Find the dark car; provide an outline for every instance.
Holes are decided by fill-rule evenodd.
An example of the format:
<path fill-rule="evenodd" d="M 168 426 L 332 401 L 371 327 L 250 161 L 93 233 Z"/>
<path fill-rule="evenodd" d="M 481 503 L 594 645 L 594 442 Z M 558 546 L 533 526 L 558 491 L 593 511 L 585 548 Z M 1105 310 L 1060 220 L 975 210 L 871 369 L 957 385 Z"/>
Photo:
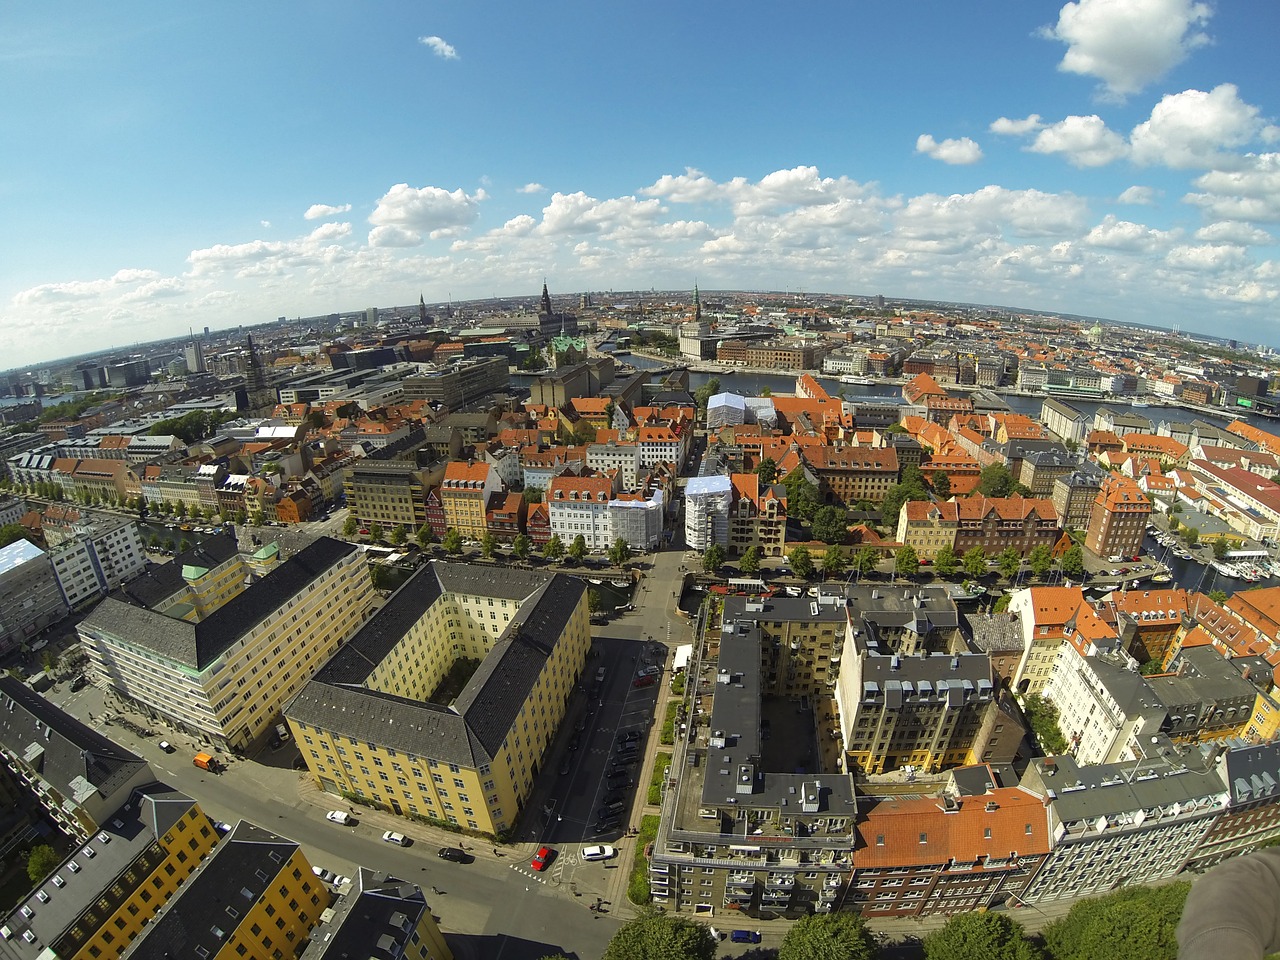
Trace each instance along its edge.
<path fill-rule="evenodd" d="M 636 678 L 633 682 L 633 687 L 639 688 L 651 686 L 656 683 L 656 678 L 652 675 L 647 675 Z"/>
<path fill-rule="evenodd" d="M 598 819 L 593 825 L 593 830 L 598 833 L 619 829 L 621 822 L 620 817 L 608 817 L 610 818 Z"/>
<path fill-rule="evenodd" d="M 638 741 L 640 738 L 640 732 L 632 730 L 620 732 L 617 736 L 617 743 L 622 744 Z"/>
<path fill-rule="evenodd" d="M 751 930 L 742 929 L 732 930 L 729 938 L 732 943 L 741 943 L 756 944 L 760 943 L 762 938 L 760 932 Z"/>
<path fill-rule="evenodd" d="M 601 798 L 601 803 L 606 805 L 619 802 L 625 800 L 625 794 L 621 791 L 611 791 Z"/>
<path fill-rule="evenodd" d="M 568 744 L 568 749 L 571 751 L 576 751 L 580 745 L 580 738 L 575 734 L 570 740 Z"/>
<path fill-rule="evenodd" d="M 451 862 L 460 863 L 469 863 L 473 858 L 461 849 L 456 847 L 442 847 L 438 852 L 438 857 Z"/>
<path fill-rule="evenodd" d="M 80 674 L 73 679 L 70 686 L 71 691 L 75 692 L 80 690 L 87 686 L 89 682 L 87 677 L 83 674 Z"/>

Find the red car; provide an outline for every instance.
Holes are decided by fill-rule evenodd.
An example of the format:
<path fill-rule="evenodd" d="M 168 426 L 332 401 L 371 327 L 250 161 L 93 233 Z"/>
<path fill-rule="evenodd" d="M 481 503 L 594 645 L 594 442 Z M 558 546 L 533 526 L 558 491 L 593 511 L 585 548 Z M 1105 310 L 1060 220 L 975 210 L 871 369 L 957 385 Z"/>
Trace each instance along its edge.
<path fill-rule="evenodd" d="M 652 685 L 656 682 L 656 678 L 652 675 L 646 675 L 636 678 L 633 682 L 633 687 L 644 687 Z"/>
<path fill-rule="evenodd" d="M 538 850 L 533 857 L 530 864 L 533 870 L 541 872 L 545 870 L 548 865 L 555 855 L 555 853 L 550 847 L 542 846 Z"/>

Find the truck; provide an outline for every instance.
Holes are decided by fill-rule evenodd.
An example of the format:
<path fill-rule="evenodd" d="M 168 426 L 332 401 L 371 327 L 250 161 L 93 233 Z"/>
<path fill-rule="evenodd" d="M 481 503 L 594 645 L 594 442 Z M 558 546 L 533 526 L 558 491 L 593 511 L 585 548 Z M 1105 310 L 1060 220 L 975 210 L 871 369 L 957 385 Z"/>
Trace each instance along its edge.
<path fill-rule="evenodd" d="M 214 756 L 206 752 L 201 752 L 196 754 L 192 761 L 195 766 L 215 774 L 221 773 L 222 765 Z"/>

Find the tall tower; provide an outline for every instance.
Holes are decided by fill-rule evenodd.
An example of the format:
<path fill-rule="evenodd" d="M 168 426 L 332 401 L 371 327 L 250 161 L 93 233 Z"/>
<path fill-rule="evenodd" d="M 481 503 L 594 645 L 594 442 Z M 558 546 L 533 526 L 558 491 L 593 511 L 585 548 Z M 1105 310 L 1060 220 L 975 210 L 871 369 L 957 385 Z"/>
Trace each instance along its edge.
<path fill-rule="evenodd" d="M 425 326 L 427 323 L 427 311 L 425 305 L 425 301 L 422 294 L 420 292 L 420 301 L 418 310 L 419 322 Z"/>
<path fill-rule="evenodd" d="M 702 319 L 699 290 L 697 285 L 695 282 L 694 295 L 694 323 L 700 323 Z"/>
<path fill-rule="evenodd" d="M 544 315 L 551 315 L 553 311 L 547 285 L 545 279 L 544 280 L 541 297 L 540 308 L 539 312 Z"/>

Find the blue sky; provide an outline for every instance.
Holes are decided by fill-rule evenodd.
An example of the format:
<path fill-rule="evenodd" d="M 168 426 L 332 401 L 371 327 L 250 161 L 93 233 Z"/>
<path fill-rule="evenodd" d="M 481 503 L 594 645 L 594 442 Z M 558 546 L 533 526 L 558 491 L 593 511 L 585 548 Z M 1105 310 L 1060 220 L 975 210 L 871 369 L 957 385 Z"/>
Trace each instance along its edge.
<path fill-rule="evenodd" d="M 213 5 L 63 3 L 6 6 L 0 25 L 0 368 L 199 329 L 428 300 L 537 293 L 544 276 L 554 291 L 688 287 L 828 291 L 1008 304 L 1210 332 L 1279 346 L 1280 79 L 1270 47 L 1280 32 L 1280 8 L 1271 0 L 1082 0 L 1064 5 L 1005 0 L 965 4 L 917 3 L 232 3 Z"/>

